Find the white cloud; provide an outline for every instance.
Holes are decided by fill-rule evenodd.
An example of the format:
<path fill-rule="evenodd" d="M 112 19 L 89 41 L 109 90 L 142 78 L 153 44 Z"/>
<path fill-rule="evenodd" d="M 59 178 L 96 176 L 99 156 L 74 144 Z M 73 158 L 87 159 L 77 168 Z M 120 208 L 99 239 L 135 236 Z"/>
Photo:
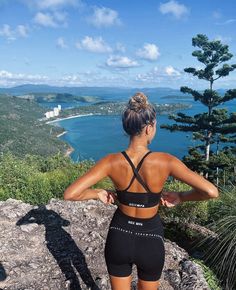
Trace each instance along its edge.
<path fill-rule="evenodd" d="M 145 44 L 144 44 L 143 48 L 138 50 L 136 53 L 137 55 L 138 56 L 146 60 L 153 61 L 155 61 L 160 55 L 159 48 L 154 44 L 147 43 Z"/>
<path fill-rule="evenodd" d="M 40 9 L 55 8 L 61 7 L 64 6 L 68 6 L 72 5 L 72 6 L 76 5 L 77 1 L 75 0 L 39 0 L 41 1 L 37 1 Z"/>
<path fill-rule="evenodd" d="M 35 74 L 14 73 L 8 72 L 10 71 L 1 70 L 0 73 L 0 85 L 6 87 L 8 87 L 23 84 L 41 84 L 62 85 L 79 85 L 81 84 L 81 80 L 79 75 L 73 74 L 68 74 L 61 77 L 55 78 L 54 79 L 49 77 L 45 75 Z"/>
<path fill-rule="evenodd" d="M 57 24 L 54 20 L 52 15 L 45 13 L 39 12 L 35 15 L 34 20 L 34 22 L 40 25 L 47 27 L 56 27 L 57 25 Z"/>
<path fill-rule="evenodd" d="M 43 84 L 59 86 L 95 86 L 102 87 L 106 86 L 135 87 L 158 87 L 170 87 L 179 89 L 182 85 L 195 86 L 196 89 L 204 89 L 205 85 L 204 81 L 199 82 L 194 77 L 190 77 L 189 74 L 183 73 L 176 69 L 181 75 L 174 75 L 176 74 L 168 75 L 166 72 L 166 67 L 159 67 L 155 66 L 152 70 L 142 73 L 137 74 L 129 70 L 109 68 L 112 73 L 108 74 L 103 74 L 101 70 L 93 71 L 88 71 L 73 73 L 66 73 L 62 75 L 51 77 L 44 75 L 36 74 L 14 73 L 4 70 L 0 71 L 0 87 L 10 87 L 25 84 Z M 228 88 L 234 86 L 236 79 L 236 75 L 233 74 L 226 79 L 228 80 L 220 79 L 217 83 L 218 88 Z"/>
<path fill-rule="evenodd" d="M 27 74 L 19 73 L 13 73 L 3 70 L 1 70 L 0 73 L 0 85 L 7 86 L 12 86 L 20 84 L 31 83 L 39 84 L 40 83 L 46 83 L 50 80 L 49 79 L 47 76 L 41 75 L 36 74 L 36 75 Z"/>
<path fill-rule="evenodd" d="M 71 74 L 73 75 L 67 75 L 63 76 L 60 80 L 61 83 L 64 83 L 68 85 L 73 85 L 71 84 L 76 85 L 81 84 L 81 79 L 79 75 Z"/>
<path fill-rule="evenodd" d="M 0 73 L 0 78 L 8 78 L 12 77 L 12 73 L 9 72 L 4 70 L 1 70 Z"/>
<path fill-rule="evenodd" d="M 64 38 L 63 37 L 59 37 L 57 40 L 57 46 L 63 49 L 68 47 L 66 43 L 65 42 Z"/>
<path fill-rule="evenodd" d="M 167 66 L 166 68 L 165 66 L 165 71 L 168 76 L 180 76 L 180 72 L 177 70 L 172 67 L 174 66 Z"/>
<path fill-rule="evenodd" d="M 28 37 L 28 28 L 26 26 L 22 25 L 18 25 L 17 27 L 17 31 L 20 36 L 23 37 Z"/>
<path fill-rule="evenodd" d="M 0 30 L 0 36 L 6 37 L 8 40 L 12 40 L 15 39 L 14 35 L 14 31 L 11 29 L 10 25 L 6 24 L 4 24 Z"/>
<path fill-rule="evenodd" d="M 226 21 L 225 24 L 230 24 L 236 22 L 236 19 L 230 19 Z"/>
<path fill-rule="evenodd" d="M 125 56 L 111 56 L 107 59 L 106 64 L 108 67 L 121 68 L 130 68 L 139 66 L 138 62 L 129 58 Z"/>
<path fill-rule="evenodd" d="M 181 75 L 180 71 L 171 66 L 172 65 L 164 67 L 159 67 L 155 66 L 154 68 L 149 71 L 145 73 L 141 73 L 137 74 L 135 79 L 136 81 L 140 81 L 146 83 L 159 83 L 163 81 L 165 81 L 169 79 L 173 80 L 174 79 L 178 79 L 182 76 Z"/>
<path fill-rule="evenodd" d="M 47 13 L 39 12 L 35 15 L 34 20 L 34 22 L 42 26 L 47 27 L 54 27 L 54 28 L 59 26 L 66 25 L 66 14 L 61 12 Z"/>
<path fill-rule="evenodd" d="M 159 9 L 161 13 L 165 15 L 166 14 L 171 14 L 178 19 L 179 19 L 183 16 L 188 14 L 189 13 L 189 9 L 183 4 L 179 4 L 177 1 L 173 0 L 170 1 L 165 3 L 161 3 Z"/>
<path fill-rule="evenodd" d="M 28 37 L 28 28 L 24 25 L 19 25 L 14 29 L 9 26 L 11 25 L 5 24 L 0 29 L 0 36 L 2 36 L 6 38 L 7 40 L 11 41 L 15 40 L 19 37 L 24 37 L 22 38 Z"/>
<path fill-rule="evenodd" d="M 215 37 L 215 40 L 219 40 L 220 41 L 224 44 L 227 44 L 231 42 L 232 41 L 232 37 L 227 36 L 223 36 L 219 35 Z"/>
<path fill-rule="evenodd" d="M 228 89 L 231 87 L 235 88 L 236 78 L 236 73 L 234 72 L 230 75 L 226 77 L 228 78 L 220 78 L 218 81 L 217 79 L 216 85 L 219 87 L 217 88 L 222 88 L 224 87 Z"/>
<path fill-rule="evenodd" d="M 62 79 L 66 80 L 66 85 L 70 84 L 71 85 L 77 81 L 77 85 L 80 81 L 80 85 L 93 86 L 110 86 L 115 84 L 116 86 L 119 85 L 124 86 L 127 82 L 128 81 L 126 77 L 125 78 L 123 73 L 123 75 L 118 77 L 114 75 L 105 75 L 100 72 L 102 71 L 84 71 L 86 72 L 81 72 L 77 75 L 67 75 Z"/>
<path fill-rule="evenodd" d="M 80 1 L 78 0 L 22 0 L 31 8 L 35 8 L 40 10 L 49 9 L 55 9 L 62 8 L 66 6 L 75 6 L 79 5 Z"/>
<path fill-rule="evenodd" d="M 39 75 L 19 73 L 13 73 L 3 70 L 0 73 L 0 87 L 10 87 L 23 84 L 43 84 L 61 86 L 79 86 L 84 85 L 89 86 L 87 85 L 94 86 L 106 86 L 119 85 L 121 86 L 128 85 L 128 79 L 124 76 L 104 75 L 97 71 L 93 72 L 89 71 L 82 72 L 77 74 L 66 74 L 53 78 L 43 75 Z"/>
<path fill-rule="evenodd" d="M 118 16 L 118 12 L 109 8 L 103 7 L 102 8 L 94 7 L 94 12 L 92 16 L 88 18 L 88 21 L 92 24 L 97 27 L 107 27 L 115 25 L 120 25 L 121 23 L 121 21 Z"/>
<path fill-rule="evenodd" d="M 220 25 L 228 25 L 236 22 L 236 19 L 232 18 L 233 19 L 229 19 L 223 22 L 217 23 L 215 24 Z"/>
<path fill-rule="evenodd" d="M 76 45 L 77 48 L 80 49 L 84 49 L 91 52 L 101 53 L 105 53 L 110 52 L 112 51 L 111 47 L 107 44 L 105 42 L 102 38 L 102 37 L 93 38 L 88 36 L 86 36 L 81 42 L 77 42 Z"/>

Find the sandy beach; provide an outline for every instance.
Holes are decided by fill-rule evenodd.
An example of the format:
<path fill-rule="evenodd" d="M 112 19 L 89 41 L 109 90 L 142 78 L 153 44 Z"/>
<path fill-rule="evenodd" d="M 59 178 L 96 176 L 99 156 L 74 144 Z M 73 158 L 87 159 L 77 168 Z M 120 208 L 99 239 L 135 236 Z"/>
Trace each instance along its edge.
<path fill-rule="evenodd" d="M 68 144 L 69 145 L 69 149 L 68 147 L 64 155 L 67 157 L 69 157 L 72 152 L 74 151 L 74 148 Z M 58 138 L 67 133 L 67 131 L 65 131 L 61 133 L 56 136 Z"/>
<path fill-rule="evenodd" d="M 94 115 L 93 113 L 88 113 L 90 114 L 77 115 L 71 116 L 64 118 L 59 118 L 51 121 L 47 121 L 46 124 L 54 123 L 59 121 L 63 121 L 63 120 L 75 118 L 87 116 Z"/>
<path fill-rule="evenodd" d="M 65 131 L 61 133 L 56 136 L 58 138 L 67 133 L 67 131 Z"/>

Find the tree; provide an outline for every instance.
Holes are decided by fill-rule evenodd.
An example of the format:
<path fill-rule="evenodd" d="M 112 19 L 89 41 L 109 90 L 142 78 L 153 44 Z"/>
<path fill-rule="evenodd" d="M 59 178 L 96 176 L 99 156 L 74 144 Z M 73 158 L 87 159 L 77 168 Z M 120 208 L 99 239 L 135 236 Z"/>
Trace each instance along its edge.
<path fill-rule="evenodd" d="M 190 147 L 188 152 L 190 156 L 184 156 L 183 160 L 187 165 L 195 170 L 202 172 L 207 179 L 211 174 L 211 178 L 216 177 L 216 168 L 226 169 L 228 166 L 233 173 L 233 166 L 236 162 L 235 150 L 234 146 L 226 146 L 221 149 L 221 159 L 217 158 L 209 158 L 219 154 L 218 147 L 219 143 L 236 143 L 236 129 L 236 113 L 228 113 L 227 109 L 213 109 L 216 107 L 236 98 L 236 89 L 228 89 L 223 96 L 213 88 L 214 82 L 221 78 L 225 77 L 236 68 L 236 64 L 231 64 L 225 63 L 233 57 L 229 50 L 228 45 L 224 45 L 218 40 L 209 41 L 208 36 L 199 33 L 197 36 L 192 38 L 192 45 L 199 48 L 191 53 L 203 66 L 198 69 L 191 67 L 185 68 L 184 71 L 195 76 L 199 79 L 206 80 L 209 84 L 209 88 L 201 92 L 185 86 L 180 88 L 181 92 L 192 95 L 195 101 L 200 101 L 203 105 L 207 107 L 207 112 L 197 114 L 192 117 L 180 112 L 175 115 L 173 114 L 168 117 L 174 120 L 182 125 L 176 124 L 170 125 L 164 124 L 160 126 L 171 131 L 178 131 L 193 132 L 192 136 L 194 140 L 199 140 L 201 143 L 194 147 Z M 217 142 L 217 152 L 211 151 L 211 145 Z M 228 155 L 232 157 L 230 165 L 224 160 L 228 159 Z M 224 159 L 222 154 L 226 154 Z"/>

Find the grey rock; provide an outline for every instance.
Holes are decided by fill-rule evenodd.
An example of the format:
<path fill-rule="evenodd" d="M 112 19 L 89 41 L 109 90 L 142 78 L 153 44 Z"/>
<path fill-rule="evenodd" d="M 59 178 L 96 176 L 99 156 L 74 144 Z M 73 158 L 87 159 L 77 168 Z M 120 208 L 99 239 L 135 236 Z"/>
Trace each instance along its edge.
<path fill-rule="evenodd" d="M 113 214 L 116 209 L 116 205 L 105 205 L 101 201 L 91 200 L 72 202 L 53 199 L 45 206 L 32 206 L 16 200 L 10 199 L 5 202 L 0 202 L 0 289 L 9 290 L 75 290 L 110 290 L 111 288 L 104 257 L 104 247 L 109 225 Z M 208 290 L 209 288 L 204 278 L 201 267 L 190 260 L 187 252 L 174 243 L 166 239 L 165 243 L 166 255 L 165 264 L 161 279 L 161 290 L 182 289 Z M 137 269 L 133 264 L 133 273 L 132 290 L 137 290 Z"/>
<path fill-rule="evenodd" d="M 181 285 L 181 289 L 198 290 L 205 290 L 209 289 L 209 287 L 205 280 L 200 266 L 193 262 L 188 260 L 183 260 L 181 261 L 182 271 L 182 280 L 180 284 Z"/>
<path fill-rule="evenodd" d="M 20 227 L 21 231 L 29 233 L 31 232 L 38 227 L 38 224 L 34 223 L 33 224 L 25 225 L 21 225 Z"/>

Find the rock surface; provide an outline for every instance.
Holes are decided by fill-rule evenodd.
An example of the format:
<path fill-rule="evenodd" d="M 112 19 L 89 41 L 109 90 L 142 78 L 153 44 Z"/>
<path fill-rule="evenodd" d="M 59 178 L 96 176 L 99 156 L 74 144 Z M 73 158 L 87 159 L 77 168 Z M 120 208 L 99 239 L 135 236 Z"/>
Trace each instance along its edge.
<path fill-rule="evenodd" d="M 111 290 L 103 252 L 109 224 L 116 207 L 115 205 L 105 205 L 101 201 L 91 200 L 80 202 L 71 202 L 52 199 L 49 204 L 45 206 L 35 207 L 16 200 L 10 199 L 4 202 L 0 202 L 0 289 L 9 290 L 80 290 L 90 289 Z M 161 289 L 167 290 L 176 289 L 200 290 L 209 289 L 200 266 L 189 260 L 187 252 L 179 247 L 173 242 L 165 239 L 166 257 L 165 264 L 161 279 Z M 136 267 L 133 265 L 133 275 L 132 290 L 136 289 L 137 277 Z"/>

